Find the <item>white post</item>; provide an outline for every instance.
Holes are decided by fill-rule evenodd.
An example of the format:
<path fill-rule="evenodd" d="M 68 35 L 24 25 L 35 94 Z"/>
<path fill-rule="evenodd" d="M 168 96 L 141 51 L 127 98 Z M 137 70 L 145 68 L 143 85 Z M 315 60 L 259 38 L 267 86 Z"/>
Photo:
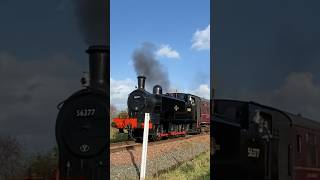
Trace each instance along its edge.
<path fill-rule="evenodd" d="M 145 180 L 146 168 L 147 152 L 148 139 L 149 127 L 149 123 L 150 117 L 149 113 L 145 113 L 144 127 L 143 138 L 143 144 L 141 160 L 140 178 L 140 180 Z"/>

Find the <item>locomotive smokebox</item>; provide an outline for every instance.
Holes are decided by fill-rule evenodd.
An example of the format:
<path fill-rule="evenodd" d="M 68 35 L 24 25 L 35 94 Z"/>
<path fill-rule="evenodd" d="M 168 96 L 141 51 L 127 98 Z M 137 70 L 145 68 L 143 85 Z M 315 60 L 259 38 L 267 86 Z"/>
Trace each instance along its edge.
<path fill-rule="evenodd" d="M 89 86 L 90 88 L 102 90 L 103 92 L 107 92 L 107 88 L 108 78 L 107 69 L 109 69 L 109 63 L 107 62 L 107 58 L 108 60 L 110 55 L 110 50 L 108 46 L 102 45 L 93 45 L 95 46 L 90 46 L 86 52 L 89 54 L 89 75 L 90 81 Z"/>
<path fill-rule="evenodd" d="M 141 89 L 145 89 L 145 81 L 146 77 L 144 76 L 140 76 L 136 77 L 138 78 L 138 88 Z"/>
<path fill-rule="evenodd" d="M 153 88 L 153 94 L 158 95 L 162 94 L 162 87 L 159 85 L 155 85 Z"/>

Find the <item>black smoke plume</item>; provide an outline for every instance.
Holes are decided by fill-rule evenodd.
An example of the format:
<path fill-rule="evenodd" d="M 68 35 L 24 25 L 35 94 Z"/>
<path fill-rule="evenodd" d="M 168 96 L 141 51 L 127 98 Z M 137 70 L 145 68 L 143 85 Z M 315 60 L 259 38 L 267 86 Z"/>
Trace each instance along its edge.
<path fill-rule="evenodd" d="M 170 83 L 168 78 L 168 74 L 164 67 L 163 66 L 156 58 L 154 54 L 154 51 L 155 47 L 153 44 L 149 43 L 143 43 L 141 47 L 135 50 L 133 54 L 133 64 L 137 75 L 141 75 L 146 76 L 146 87 L 148 88 L 152 88 L 155 84 L 161 85 L 164 91 L 168 91 L 169 89 Z"/>
<path fill-rule="evenodd" d="M 77 19 L 77 23 L 80 30 L 83 36 L 85 42 L 89 45 L 99 44 L 100 45 L 106 45 L 109 41 L 109 0 L 95 0 L 71 0 L 74 8 L 74 12 Z"/>

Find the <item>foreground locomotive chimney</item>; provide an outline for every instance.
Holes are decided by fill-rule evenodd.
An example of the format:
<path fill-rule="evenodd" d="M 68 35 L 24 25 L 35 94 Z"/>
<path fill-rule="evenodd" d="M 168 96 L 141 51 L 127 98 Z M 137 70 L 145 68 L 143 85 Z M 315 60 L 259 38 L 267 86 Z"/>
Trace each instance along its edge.
<path fill-rule="evenodd" d="M 89 82 L 89 86 L 90 88 L 102 90 L 104 92 L 106 92 L 107 88 L 108 75 L 107 74 L 107 69 L 109 69 L 109 64 L 107 61 L 108 57 L 110 54 L 110 50 L 108 46 L 102 45 L 93 45 L 95 46 L 90 46 L 86 52 L 89 54 L 89 77 L 90 81 Z"/>
<path fill-rule="evenodd" d="M 136 77 L 138 78 L 138 88 L 141 89 L 145 89 L 145 81 L 146 77 L 144 76 L 140 76 Z"/>

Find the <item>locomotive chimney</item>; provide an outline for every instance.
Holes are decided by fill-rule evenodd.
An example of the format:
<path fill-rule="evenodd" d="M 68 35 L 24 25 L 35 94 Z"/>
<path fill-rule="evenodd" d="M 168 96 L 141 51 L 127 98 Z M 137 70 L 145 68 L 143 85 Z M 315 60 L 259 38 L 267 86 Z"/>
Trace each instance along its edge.
<path fill-rule="evenodd" d="M 145 81 L 146 77 L 144 76 L 139 76 L 137 77 L 138 79 L 138 89 L 145 89 Z"/>
<path fill-rule="evenodd" d="M 95 46 L 90 46 L 86 52 L 89 54 L 89 77 L 90 81 L 89 82 L 89 86 L 90 88 L 102 90 L 103 92 L 107 92 L 107 88 L 108 78 L 107 69 L 109 69 L 109 62 L 107 62 L 108 57 L 109 59 L 110 54 L 110 50 L 108 46 L 102 45 L 93 45 Z"/>

